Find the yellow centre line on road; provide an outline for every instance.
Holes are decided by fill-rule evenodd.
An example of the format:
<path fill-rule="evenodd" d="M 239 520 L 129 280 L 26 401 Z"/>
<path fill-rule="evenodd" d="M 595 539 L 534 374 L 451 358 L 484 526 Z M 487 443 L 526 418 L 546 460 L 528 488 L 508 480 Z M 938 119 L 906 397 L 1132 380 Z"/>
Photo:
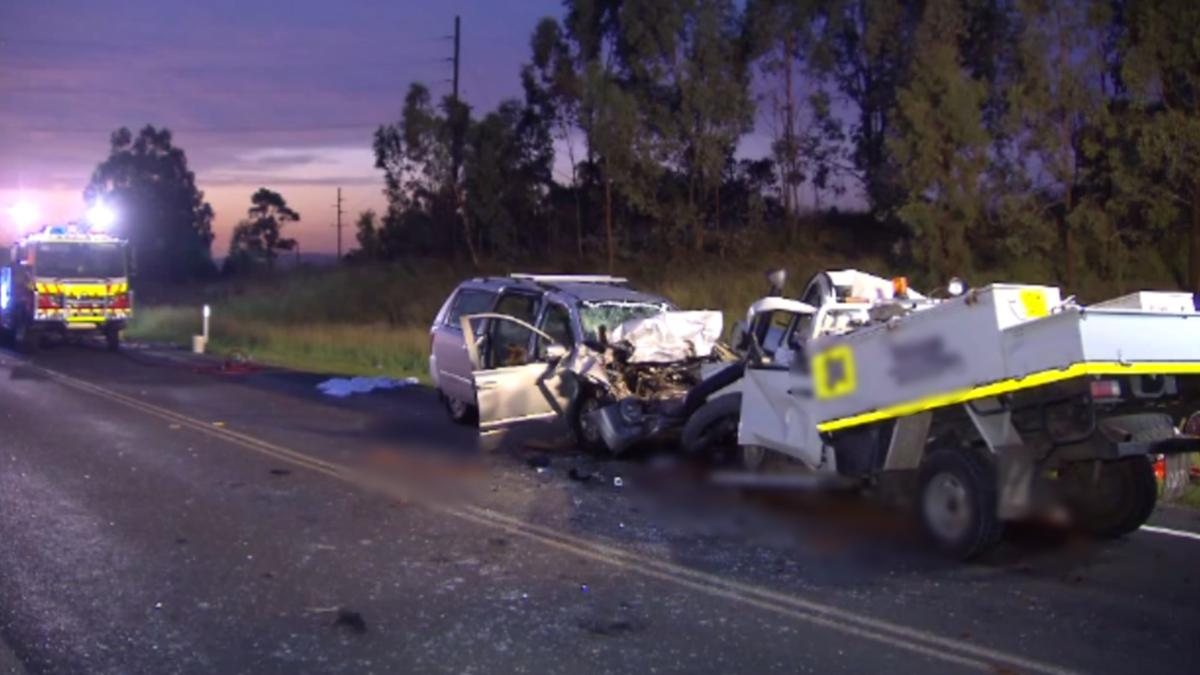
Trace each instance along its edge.
<path fill-rule="evenodd" d="M 429 509 L 531 541 L 590 560 L 745 605 L 968 668 L 992 672 L 1005 668 L 1058 675 L 1073 672 L 1064 668 L 851 611 L 692 569 L 658 558 L 595 542 L 486 508 L 465 504 L 452 504 L 434 499 L 423 499 L 419 502 Z M 64 386 L 109 400 L 226 442 L 337 479 L 360 488 L 377 491 L 393 499 L 410 499 L 413 495 L 374 475 L 368 474 L 164 408 L 54 370 L 28 364 Z"/>

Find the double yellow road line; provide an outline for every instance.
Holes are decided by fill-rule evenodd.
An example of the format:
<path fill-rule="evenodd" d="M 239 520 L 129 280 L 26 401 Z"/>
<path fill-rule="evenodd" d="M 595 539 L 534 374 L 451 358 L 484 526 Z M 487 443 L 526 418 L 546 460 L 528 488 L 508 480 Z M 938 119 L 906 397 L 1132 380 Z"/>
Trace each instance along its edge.
<path fill-rule="evenodd" d="M 872 641 L 885 646 L 972 669 L 995 672 L 1004 670 L 1060 675 L 1071 672 L 1065 668 L 841 608 L 689 568 L 662 559 L 594 541 L 542 526 L 488 508 L 422 497 L 419 504 L 431 510 L 579 557 L 742 605 L 755 607 L 784 617 Z M 192 417 L 50 369 L 29 364 L 59 384 L 131 408 L 163 420 L 280 461 L 332 477 L 356 487 L 374 491 L 394 499 L 411 499 L 414 495 L 381 478 Z"/>

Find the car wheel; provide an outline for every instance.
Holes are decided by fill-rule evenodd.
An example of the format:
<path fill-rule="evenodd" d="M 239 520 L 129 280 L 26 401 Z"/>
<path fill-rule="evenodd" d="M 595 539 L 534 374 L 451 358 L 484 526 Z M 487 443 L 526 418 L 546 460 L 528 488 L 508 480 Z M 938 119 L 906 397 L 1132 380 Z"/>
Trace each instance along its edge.
<path fill-rule="evenodd" d="M 1152 514 L 1156 505 L 1158 488 L 1152 465 L 1148 457 L 1144 455 L 1113 461 L 1071 463 L 1063 467 L 1059 474 L 1065 496 L 1077 525 L 1087 532 L 1099 537 L 1112 538 L 1119 537 L 1138 529 Z"/>
<path fill-rule="evenodd" d="M 447 395 L 439 391 L 439 396 L 451 420 L 458 424 L 469 425 L 474 423 L 477 419 L 477 409 L 472 405 L 456 398 Z"/>
<path fill-rule="evenodd" d="M 607 450 L 599 427 L 590 421 L 589 414 L 603 407 L 603 401 L 593 393 L 588 391 L 582 391 L 575 407 L 572 423 L 576 444 L 582 449 L 591 453 L 598 453 Z"/>
<path fill-rule="evenodd" d="M 698 457 L 702 456 L 717 460 L 732 458 L 740 454 L 737 444 L 737 432 L 741 406 L 741 393 L 736 393 L 717 397 L 701 406 L 686 421 L 681 436 L 681 446 L 687 454 Z"/>
<path fill-rule="evenodd" d="M 998 542 L 1002 534 L 1003 524 L 998 515 L 997 476 L 994 462 L 984 451 L 974 448 L 948 448 L 933 451 L 922 464 L 918 503 L 921 522 L 926 533 L 943 552 L 955 558 L 966 560 L 980 555 Z"/>

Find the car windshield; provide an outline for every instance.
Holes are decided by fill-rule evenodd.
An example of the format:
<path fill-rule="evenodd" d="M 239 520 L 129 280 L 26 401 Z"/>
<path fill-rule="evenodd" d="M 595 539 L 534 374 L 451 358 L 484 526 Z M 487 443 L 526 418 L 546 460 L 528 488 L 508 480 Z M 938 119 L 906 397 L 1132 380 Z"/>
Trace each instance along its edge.
<path fill-rule="evenodd" d="M 610 331 L 617 326 L 629 320 L 654 316 L 672 308 L 668 303 L 625 302 L 619 301 L 602 301 L 598 302 L 580 302 L 579 309 L 581 327 L 586 341 L 596 341 L 598 337 L 598 329 L 602 325 Z"/>
<path fill-rule="evenodd" d="M 34 261 L 37 276 L 50 277 L 120 277 L 125 275 L 125 262 L 122 247 L 115 243 L 42 243 L 37 246 Z"/>

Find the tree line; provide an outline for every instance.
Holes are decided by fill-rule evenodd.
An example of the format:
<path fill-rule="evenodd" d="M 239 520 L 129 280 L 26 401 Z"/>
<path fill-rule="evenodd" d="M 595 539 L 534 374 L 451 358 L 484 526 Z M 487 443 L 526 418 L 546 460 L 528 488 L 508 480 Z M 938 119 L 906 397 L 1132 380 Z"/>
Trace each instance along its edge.
<path fill-rule="evenodd" d="M 374 160 L 384 179 L 387 208 L 358 216 L 356 260 L 383 261 L 416 255 L 489 260 L 522 257 L 571 260 L 596 269 L 642 252 L 711 252 L 782 239 L 803 243 L 846 222 L 830 204 L 863 211 L 856 224 L 900 266 L 938 277 L 994 270 L 1057 280 L 1070 288 L 1087 278 L 1120 279 L 1152 265 L 1187 289 L 1200 290 L 1200 4 L 1185 0 L 659 0 L 565 0 L 562 16 L 544 18 L 531 30 L 529 59 L 519 70 L 522 95 L 481 113 L 450 96 L 438 98 L 423 84 L 411 83 L 396 121 L 379 127 L 373 138 Z M 112 155 L 96 170 L 88 194 L 120 193 L 139 200 L 148 220 L 172 219 L 174 225 L 134 228 L 135 247 L 162 249 L 166 273 L 201 269 L 208 259 L 212 216 L 167 132 L 149 127 L 135 138 L 125 129 L 114 134 Z M 234 251 L 268 263 L 291 244 L 277 229 L 299 215 L 267 196 L 253 203 Z M 182 186 L 170 197 L 141 199 L 153 181 L 132 178 L 135 166 L 149 166 Z"/>
<path fill-rule="evenodd" d="M 133 250 L 137 276 L 144 279 L 180 282 L 214 276 L 218 271 L 211 254 L 213 210 L 198 187 L 183 150 L 175 145 L 169 129 L 148 125 L 135 134 L 125 127 L 111 134 L 109 155 L 94 171 L 84 192 L 85 201 L 102 200 L 121 214 L 115 231 L 128 240 Z M 261 187 L 252 195 L 246 218 L 240 221 L 232 231 L 229 250 L 220 271 L 229 274 L 259 269 L 272 270 L 279 255 L 297 248 L 297 241 L 283 235 L 283 227 L 302 218 L 279 193 Z"/>
<path fill-rule="evenodd" d="M 713 249 L 761 231 L 801 237 L 834 198 L 860 203 L 897 260 L 939 276 L 1020 264 L 1040 267 L 1070 286 L 1080 274 L 1119 278 L 1145 262 L 1150 250 L 1181 286 L 1200 290 L 1200 17 L 1200 4 L 1183 0 L 750 0 L 566 0 L 563 17 L 542 19 L 532 31 L 529 62 L 519 70 L 524 95 L 480 116 L 449 96 L 437 101 L 423 84 L 411 84 L 399 119 L 375 132 L 374 156 L 386 179 L 387 211 L 359 217 L 360 258 L 387 259 L 412 253 L 504 258 L 524 252 L 606 260 L 641 250 Z M 771 137 L 761 157 L 747 151 L 755 130 Z"/>

